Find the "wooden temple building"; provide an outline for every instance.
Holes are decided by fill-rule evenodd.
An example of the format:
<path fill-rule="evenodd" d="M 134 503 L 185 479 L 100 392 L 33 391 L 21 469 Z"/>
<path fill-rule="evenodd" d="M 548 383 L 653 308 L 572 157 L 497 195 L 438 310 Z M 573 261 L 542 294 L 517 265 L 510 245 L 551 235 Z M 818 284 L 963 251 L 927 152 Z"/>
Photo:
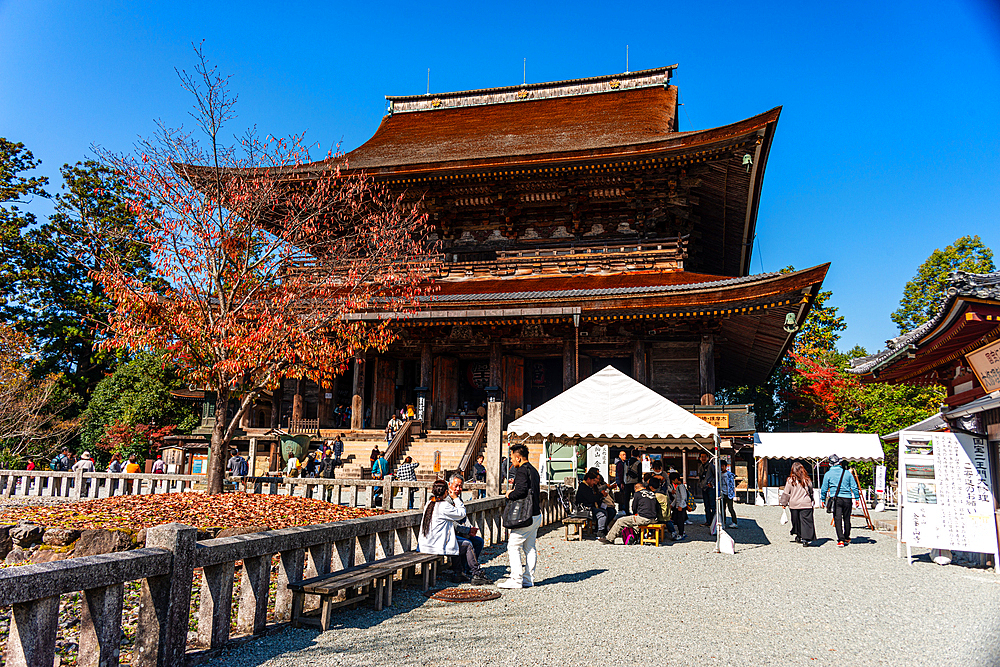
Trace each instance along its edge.
<path fill-rule="evenodd" d="M 958 271 L 952 274 L 944 300 L 934 317 L 916 329 L 887 342 L 887 348 L 869 357 L 854 359 L 848 371 L 858 376 L 861 381 L 943 386 L 947 394 L 940 413 L 913 426 L 908 430 L 943 430 L 957 427 L 987 436 L 993 490 L 1000 489 L 1000 361 L 1000 273 L 972 274 Z M 899 440 L 897 432 L 886 439 Z"/>
<path fill-rule="evenodd" d="M 430 274 L 437 287 L 414 316 L 395 321 L 398 338 L 387 353 L 356 360 L 331 388 L 290 380 L 247 420 L 252 427 L 315 419 L 319 428 L 335 425 L 337 410 L 350 406 L 353 429 L 383 427 L 393 412 L 412 404 L 431 429 L 463 424 L 462 417 L 492 398 L 503 401 L 506 420 L 546 401 L 609 363 L 679 404 L 713 406 L 718 387 L 763 383 L 791 343 L 823 281 L 829 264 L 790 273 L 749 273 L 765 170 L 781 108 L 721 127 L 680 132 L 677 88 L 670 83 L 675 66 L 616 75 L 460 92 L 387 98 L 389 110 L 372 138 L 344 156 L 348 172 L 363 171 L 427 213 L 440 249 Z M 330 169 L 329 160 L 297 167 L 296 180 Z M 743 406 L 732 413 L 740 431 L 752 431 Z M 395 317 L 390 313 L 360 313 L 361 318 Z"/>

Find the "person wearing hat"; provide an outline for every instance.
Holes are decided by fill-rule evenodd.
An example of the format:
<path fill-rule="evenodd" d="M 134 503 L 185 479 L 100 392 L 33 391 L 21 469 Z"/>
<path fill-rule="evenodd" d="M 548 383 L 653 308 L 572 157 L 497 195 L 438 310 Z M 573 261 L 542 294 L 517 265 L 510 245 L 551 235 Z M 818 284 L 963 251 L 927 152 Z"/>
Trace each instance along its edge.
<path fill-rule="evenodd" d="M 854 499 L 860 498 L 860 492 L 853 475 L 847 468 L 847 461 L 841 459 L 838 455 L 834 454 L 829 457 L 830 468 L 824 477 L 821 489 L 821 500 L 825 505 L 828 497 L 832 498 L 834 521 L 838 542 L 838 547 L 843 547 L 850 543 L 851 517 Z"/>
<path fill-rule="evenodd" d="M 80 459 L 74 464 L 72 469 L 74 472 L 81 470 L 84 472 L 95 472 L 95 466 L 89 451 L 84 451 L 81 455 Z"/>

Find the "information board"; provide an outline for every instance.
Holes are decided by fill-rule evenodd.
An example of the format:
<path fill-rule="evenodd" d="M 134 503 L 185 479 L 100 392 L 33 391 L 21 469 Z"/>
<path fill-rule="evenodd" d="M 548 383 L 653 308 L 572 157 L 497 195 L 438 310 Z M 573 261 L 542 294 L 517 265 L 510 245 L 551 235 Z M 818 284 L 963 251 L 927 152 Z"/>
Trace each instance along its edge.
<path fill-rule="evenodd" d="M 982 553 L 997 553 L 998 548 L 994 501 L 986 439 L 965 434 L 902 431 L 899 442 L 900 515 L 901 539 L 906 545 Z"/>

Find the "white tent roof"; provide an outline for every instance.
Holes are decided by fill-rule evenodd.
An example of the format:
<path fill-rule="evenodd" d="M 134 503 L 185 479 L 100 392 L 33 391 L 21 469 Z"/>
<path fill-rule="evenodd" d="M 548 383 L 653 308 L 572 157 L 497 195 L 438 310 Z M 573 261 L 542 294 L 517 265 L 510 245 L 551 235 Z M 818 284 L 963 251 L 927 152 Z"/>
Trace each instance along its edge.
<path fill-rule="evenodd" d="M 841 433 L 759 433 L 754 434 L 754 456 L 762 458 L 784 458 L 821 459 L 836 454 L 842 458 L 855 461 L 866 460 L 882 460 L 884 456 L 881 440 L 877 434 Z"/>
<path fill-rule="evenodd" d="M 607 367 L 509 424 L 507 431 L 512 435 L 574 438 L 659 440 L 689 438 L 711 439 L 717 435 L 717 428 L 711 425 L 612 367 Z"/>

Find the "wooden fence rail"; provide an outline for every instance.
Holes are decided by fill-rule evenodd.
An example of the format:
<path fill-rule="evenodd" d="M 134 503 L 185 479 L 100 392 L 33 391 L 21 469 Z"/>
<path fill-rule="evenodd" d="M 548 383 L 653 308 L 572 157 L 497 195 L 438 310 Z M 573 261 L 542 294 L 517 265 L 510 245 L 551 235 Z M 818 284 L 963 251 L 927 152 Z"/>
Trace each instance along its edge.
<path fill-rule="evenodd" d="M 138 667 L 174 667 L 201 661 L 236 639 L 257 636 L 281 626 L 290 619 L 292 596 L 285 584 L 415 549 L 421 518 L 420 511 L 406 511 L 372 517 L 196 542 L 196 528 L 172 523 L 147 530 L 146 548 L 0 570 L 0 608 L 12 605 L 11 626 L 5 654 L 7 667 L 50 667 L 54 662 L 60 595 L 82 590 L 78 665 L 118 665 L 125 582 L 141 581 L 137 637 L 132 664 Z M 507 532 L 501 525 L 504 496 L 466 502 L 469 522 L 478 528 L 488 546 L 506 540 Z M 542 526 L 562 519 L 565 512 L 554 489 L 542 489 Z M 196 568 L 200 568 L 197 645 L 188 648 L 188 627 Z M 236 561 L 242 561 L 235 625 L 232 620 Z M 269 601 L 272 562 L 277 561 L 277 594 L 272 605 Z M 269 610 L 274 621 L 267 625 Z"/>

